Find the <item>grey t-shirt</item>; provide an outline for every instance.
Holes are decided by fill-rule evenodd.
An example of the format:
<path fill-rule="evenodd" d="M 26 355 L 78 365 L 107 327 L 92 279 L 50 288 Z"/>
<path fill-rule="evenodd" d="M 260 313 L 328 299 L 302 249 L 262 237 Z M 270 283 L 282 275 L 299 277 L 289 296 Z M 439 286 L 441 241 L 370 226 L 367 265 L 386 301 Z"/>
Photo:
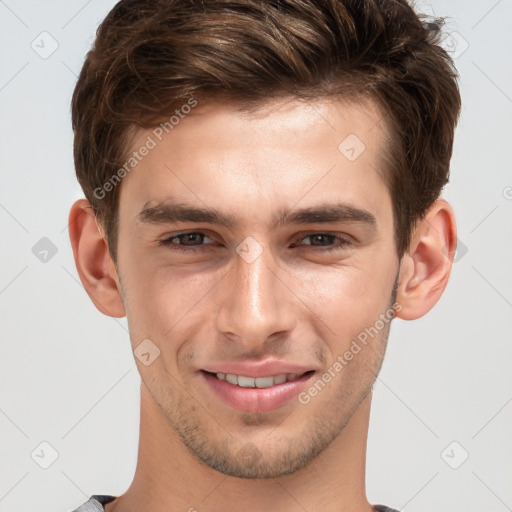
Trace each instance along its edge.
<path fill-rule="evenodd" d="M 89 500 L 72 512 L 105 512 L 103 505 L 108 503 L 114 500 L 117 496 L 105 495 L 92 495 Z M 383 505 L 375 505 L 376 510 L 380 512 L 400 512 L 396 510 Z"/>

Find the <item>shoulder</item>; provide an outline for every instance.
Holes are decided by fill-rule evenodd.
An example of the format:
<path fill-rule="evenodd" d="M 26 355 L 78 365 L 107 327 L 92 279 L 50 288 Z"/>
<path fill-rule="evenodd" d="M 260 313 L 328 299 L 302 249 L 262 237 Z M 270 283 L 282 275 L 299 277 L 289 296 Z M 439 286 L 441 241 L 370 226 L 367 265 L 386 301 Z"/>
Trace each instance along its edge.
<path fill-rule="evenodd" d="M 103 505 L 112 501 L 117 497 L 109 495 L 92 495 L 88 500 L 76 509 L 71 512 L 104 512 L 104 508 Z"/>
<path fill-rule="evenodd" d="M 378 512 L 399 512 L 399 511 L 393 508 L 388 507 L 384 505 L 373 505 L 374 509 Z"/>

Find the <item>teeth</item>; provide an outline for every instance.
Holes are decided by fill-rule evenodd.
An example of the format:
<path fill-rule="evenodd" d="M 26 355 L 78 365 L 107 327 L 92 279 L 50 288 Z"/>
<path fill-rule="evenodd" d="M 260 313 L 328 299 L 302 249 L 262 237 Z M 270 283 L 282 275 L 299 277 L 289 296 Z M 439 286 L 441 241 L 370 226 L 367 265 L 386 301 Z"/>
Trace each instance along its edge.
<path fill-rule="evenodd" d="M 242 387 L 255 387 L 255 378 L 246 377 L 244 376 L 238 376 L 238 381 L 238 385 Z M 236 380 L 237 377 L 235 376 L 234 376 Z"/>
<path fill-rule="evenodd" d="M 267 377 L 257 378 L 255 379 L 255 387 L 259 388 L 263 388 L 270 387 L 278 383 L 279 382 L 275 382 L 275 378 L 271 376 Z M 283 374 L 284 379 L 283 383 L 286 379 L 286 378 Z M 239 379 L 239 386 L 240 384 L 240 377 Z"/>
<path fill-rule="evenodd" d="M 286 382 L 287 378 L 285 374 L 281 374 L 274 377 L 274 383 L 276 384 L 280 384 Z M 293 379 L 288 379 L 291 380 Z"/>
<path fill-rule="evenodd" d="M 230 374 L 226 374 L 225 380 L 230 383 L 233 384 L 238 384 L 238 378 L 236 375 Z"/>
<path fill-rule="evenodd" d="M 255 378 L 239 375 L 218 373 L 216 375 L 218 379 L 225 380 L 230 383 L 241 387 L 252 388 L 267 388 L 289 381 L 295 380 L 300 374 L 280 374 L 274 376 Z"/>

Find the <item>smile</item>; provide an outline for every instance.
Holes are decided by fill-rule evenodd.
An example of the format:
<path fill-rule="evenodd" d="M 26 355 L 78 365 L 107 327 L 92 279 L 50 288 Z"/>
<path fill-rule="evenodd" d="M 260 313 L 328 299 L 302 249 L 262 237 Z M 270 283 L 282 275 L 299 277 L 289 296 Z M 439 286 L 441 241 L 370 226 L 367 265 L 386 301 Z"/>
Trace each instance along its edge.
<path fill-rule="evenodd" d="M 286 374 L 280 374 L 273 376 L 255 378 L 241 375 L 228 374 L 220 373 L 216 373 L 216 377 L 221 380 L 225 380 L 231 384 L 247 388 L 266 388 L 292 381 L 303 375 L 294 373 Z"/>
<path fill-rule="evenodd" d="M 204 376 L 205 383 L 213 395 L 222 402 L 232 408 L 247 412 L 259 413 L 272 411 L 281 407 L 288 403 L 302 391 L 307 386 L 307 382 L 314 377 L 315 371 L 311 370 L 301 374 L 293 373 L 288 373 L 262 377 L 250 377 L 242 375 L 209 372 L 204 370 L 200 373 Z"/>

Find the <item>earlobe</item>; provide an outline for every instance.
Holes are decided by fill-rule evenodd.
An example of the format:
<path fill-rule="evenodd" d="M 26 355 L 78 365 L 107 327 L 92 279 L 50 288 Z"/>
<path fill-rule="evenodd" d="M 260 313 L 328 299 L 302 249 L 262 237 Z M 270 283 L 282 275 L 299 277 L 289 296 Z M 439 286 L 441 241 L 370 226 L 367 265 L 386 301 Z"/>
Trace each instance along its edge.
<path fill-rule="evenodd" d="M 86 291 L 98 310 L 107 316 L 122 317 L 126 315 L 116 271 L 109 254 L 108 245 L 96 221 L 96 217 L 90 204 L 86 199 L 79 199 L 72 205 L 69 217 L 69 233 L 76 267 L 81 281 Z"/>
<path fill-rule="evenodd" d="M 454 213 L 450 205 L 443 199 L 439 199 L 434 203 L 425 216 L 423 220 L 419 221 L 413 233 L 409 249 L 402 258 L 397 296 L 397 301 L 403 306 L 396 316 L 406 320 L 413 320 L 423 316 L 435 306 L 446 288 L 451 270 L 456 247 L 456 226 Z"/>

